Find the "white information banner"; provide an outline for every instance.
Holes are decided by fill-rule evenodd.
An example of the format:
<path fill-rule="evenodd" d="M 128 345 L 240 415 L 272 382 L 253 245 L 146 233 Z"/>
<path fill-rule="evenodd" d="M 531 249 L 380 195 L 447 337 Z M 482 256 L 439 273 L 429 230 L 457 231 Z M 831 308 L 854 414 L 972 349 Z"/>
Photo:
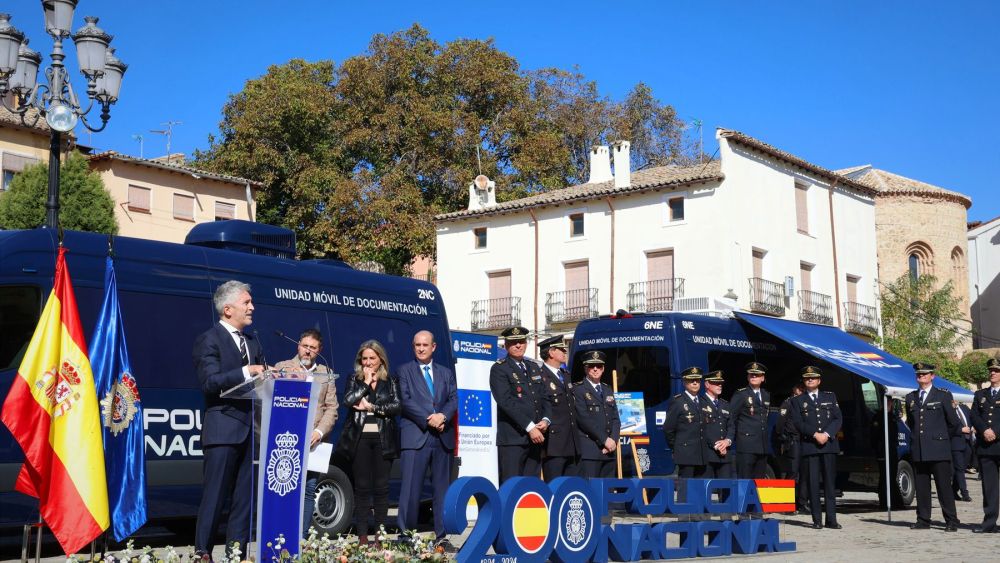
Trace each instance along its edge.
<path fill-rule="evenodd" d="M 490 481 L 499 488 L 496 439 L 496 405 L 490 392 L 489 381 L 490 370 L 498 357 L 498 340 L 496 336 L 462 332 L 451 332 L 453 350 L 456 360 L 456 375 L 458 386 L 458 439 L 457 454 L 461 459 L 459 476 L 482 476 Z M 467 515 L 470 521 L 476 518 L 476 508 L 473 501 L 468 508 Z"/>

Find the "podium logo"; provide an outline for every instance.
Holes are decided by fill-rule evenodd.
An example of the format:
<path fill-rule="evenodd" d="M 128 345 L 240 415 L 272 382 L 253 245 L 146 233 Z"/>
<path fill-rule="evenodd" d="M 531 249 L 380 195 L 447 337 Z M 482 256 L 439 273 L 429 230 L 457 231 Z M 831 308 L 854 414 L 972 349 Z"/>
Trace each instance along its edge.
<path fill-rule="evenodd" d="M 273 401 L 273 406 L 283 408 L 301 408 L 308 409 L 308 397 L 301 397 L 289 396 L 275 395 Z"/>
<path fill-rule="evenodd" d="M 297 447 L 299 437 L 289 432 L 285 432 L 275 437 L 275 448 L 271 451 L 266 468 L 267 484 L 268 489 L 282 497 L 297 488 L 298 481 L 302 470 L 301 465 L 300 453 Z"/>
<path fill-rule="evenodd" d="M 582 493 L 574 492 L 564 498 L 561 504 L 558 521 L 564 524 L 559 532 L 560 538 L 570 551 L 578 552 L 588 545 L 593 528 L 594 513 L 589 501 Z"/>

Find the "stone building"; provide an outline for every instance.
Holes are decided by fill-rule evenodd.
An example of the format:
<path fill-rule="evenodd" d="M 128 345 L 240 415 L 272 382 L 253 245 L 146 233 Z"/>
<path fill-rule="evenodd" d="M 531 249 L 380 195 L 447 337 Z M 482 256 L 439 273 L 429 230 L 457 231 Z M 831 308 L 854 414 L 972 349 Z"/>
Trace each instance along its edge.
<path fill-rule="evenodd" d="M 970 198 L 962 194 L 875 168 L 870 164 L 837 171 L 843 175 L 878 191 L 875 208 L 879 278 L 887 285 L 903 275 L 934 275 L 942 285 L 951 280 L 955 295 L 960 299 L 964 320 L 957 329 L 968 332 L 971 326 L 969 288 L 967 226 L 967 212 L 972 203 Z M 971 346 L 971 339 L 966 338 L 960 351 L 968 350 Z"/>

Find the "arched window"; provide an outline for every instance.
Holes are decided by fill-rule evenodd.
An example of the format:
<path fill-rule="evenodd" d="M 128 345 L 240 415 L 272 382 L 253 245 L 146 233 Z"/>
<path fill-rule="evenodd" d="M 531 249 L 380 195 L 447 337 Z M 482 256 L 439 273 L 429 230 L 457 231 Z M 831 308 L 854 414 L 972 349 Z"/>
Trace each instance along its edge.
<path fill-rule="evenodd" d="M 916 241 L 908 246 L 905 253 L 908 261 L 908 271 L 911 278 L 915 279 L 922 275 L 934 275 L 933 254 L 928 244 L 920 241 Z"/>
<path fill-rule="evenodd" d="M 951 252 L 952 274 L 952 278 L 956 287 L 962 287 L 968 284 L 967 264 L 964 252 L 959 246 L 955 246 Z"/>
<path fill-rule="evenodd" d="M 908 264 L 909 272 L 911 279 L 917 279 L 920 274 L 919 263 L 919 259 L 916 253 L 910 253 L 908 260 Z"/>

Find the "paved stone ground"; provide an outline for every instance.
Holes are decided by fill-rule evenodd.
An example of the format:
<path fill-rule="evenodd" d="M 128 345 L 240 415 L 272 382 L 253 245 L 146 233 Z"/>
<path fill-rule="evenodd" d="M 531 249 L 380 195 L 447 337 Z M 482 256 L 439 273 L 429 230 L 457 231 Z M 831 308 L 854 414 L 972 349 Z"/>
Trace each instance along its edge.
<path fill-rule="evenodd" d="M 1000 534 L 972 534 L 971 529 L 980 524 L 983 516 L 981 484 L 977 476 L 969 475 L 969 487 L 973 502 L 957 502 L 958 514 L 962 524 L 958 533 L 943 532 L 943 519 L 934 495 L 931 530 L 911 531 L 908 526 L 915 520 L 915 509 L 893 511 L 890 522 L 884 510 L 879 510 L 873 494 L 848 494 L 838 500 L 838 520 L 845 527 L 841 530 L 812 530 L 810 515 L 780 516 L 782 541 L 797 542 L 797 551 L 793 553 L 767 554 L 701 559 L 706 560 L 757 559 L 770 562 L 777 561 L 819 563 L 913 561 L 935 561 L 982 563 L 1000 560 Z M 147 538 L 137 541 L 137 545 L 153 545 L 159 552 L 163 545 L 185 541 L 183 537 L 154 531 Z M 0 550 L 0 561 L 17 561 L 20 556 L 20 540 L 18 536 L 15 547 L 9 540 Z M 41 560 L 47 563 L 66 561 L 64 557 L 49 556 Z M 176 548 L 179 553 L 189 553 L 193 549 L 189 545 Z M 452 543 L 459 546 L 469 530 Z M 219 547 L 214 555 L 221 558 L 223 549 Z M 631 518 L 625 521 L 645 521 Z"/>

